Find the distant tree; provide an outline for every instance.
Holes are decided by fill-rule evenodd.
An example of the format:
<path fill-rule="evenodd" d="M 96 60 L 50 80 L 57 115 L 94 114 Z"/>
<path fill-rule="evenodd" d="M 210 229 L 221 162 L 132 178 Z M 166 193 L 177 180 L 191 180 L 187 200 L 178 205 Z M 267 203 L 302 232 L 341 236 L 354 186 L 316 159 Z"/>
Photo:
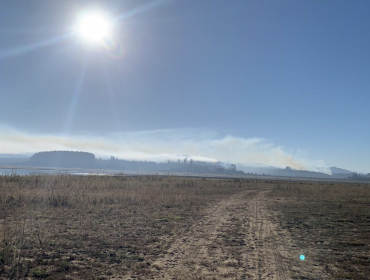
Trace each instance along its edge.
<path fill-rule="evenodd" d="M 367 175 L 359 173 L 351 173 L 351 176 L 349 176 L 349 179 L 356 180 L 369 180 L 369 177 L 368 179 Z"/>

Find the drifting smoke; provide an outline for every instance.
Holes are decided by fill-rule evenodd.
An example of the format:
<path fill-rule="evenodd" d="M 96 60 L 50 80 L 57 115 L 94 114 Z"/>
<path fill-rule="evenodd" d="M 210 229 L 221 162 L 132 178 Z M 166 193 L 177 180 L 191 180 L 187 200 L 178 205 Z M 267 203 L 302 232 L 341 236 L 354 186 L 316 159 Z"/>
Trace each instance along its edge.
<path fill-rule="evenodd" d="M 102 136 L 72 136 L 37 134 L 33 134 L 17 131 L 8 127 L 3 127 L 0 131 L 0 153 L 32 153 L 42 151 L 61 150 L 82 151 L 91 152 L 99 156 L 108 156 L 113 155 L 122 159 L 164 161 L 181 159 L 185 158 L 202 161 L 222 161 L 240 164 L 261 164 L 284 168 L 288 166 L 299 170 L 328 171 L 322 161 L 313 162 L 306 159 L 296 157 L 284 151 L 282 147 L 276 145 L 265 139 L 257 138 L 243 138 L 231 136 L 219 136 L 213 131 L 204 131 L 188 129 L 162 130 L 134 132 L 119 133 Z"/>

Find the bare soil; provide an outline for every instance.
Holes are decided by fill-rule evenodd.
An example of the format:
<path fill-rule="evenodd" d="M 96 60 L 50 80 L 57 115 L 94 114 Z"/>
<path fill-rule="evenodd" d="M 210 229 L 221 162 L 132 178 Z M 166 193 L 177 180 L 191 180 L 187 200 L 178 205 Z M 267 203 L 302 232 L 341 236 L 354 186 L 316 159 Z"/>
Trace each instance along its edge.
<path fill-rule="evenodd" d="M 370 279 L 370 185 L 362 184 L 334 183 L 300 183 L 286 182 L 277 184 L 269 194 L 274 202 L 268 206 L 277 218 L 279 228 L 289 232 L 291 239 L 296 241 L 300 253 L 305 254 L 308 260 L 315 260 L 317 265 L 325 269 L 329 279 L 350 279 L 363 280 Z M 290 266 L 292 279 L 302 279 L 300 267 Z M 307 272 L 309 279 L 318 279 L 316 273 Z M 303 268 L 307 270 L 305 266 L 306 262 L 302 262 Z"/>
<path fill-rule="evenodd" d="M 296 242 L 291 239 L 288 231 L 279 228 L 276 217 L 267 207 L 271 202 L 270 190 L 253 190 L 230 196 L 209 208 L 203 218 L 194 225 L 190 231 L 178 237 L 172 244 L 166 255 L 155 261 L 155 265 L 159 271 L 154 278 L 165 279 L 291 279 L 291 270 L 294 269 L 296 274 L 300 274 L 302 279 L 327 279 L 328 276 L 324 269 L 324 264 L 320 264 L 313 258 L 305 261 L 304 266 L 299 259 L 300 253 Z"/>

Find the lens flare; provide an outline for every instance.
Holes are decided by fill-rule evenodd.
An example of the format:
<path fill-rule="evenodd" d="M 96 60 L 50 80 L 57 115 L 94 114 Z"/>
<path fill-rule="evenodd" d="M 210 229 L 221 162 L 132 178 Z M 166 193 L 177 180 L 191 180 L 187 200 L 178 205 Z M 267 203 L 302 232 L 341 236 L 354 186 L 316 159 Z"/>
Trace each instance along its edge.
<path fill-rule="evenodd" d="M 305 260 L 305 255 L 300 255 L 300 260 L 303 261 Z"/>
<path fill-rule="evenodd" d="M 107 36 L 102 42 L 102 44 L 104 48 L 107 52 L 110 57 L 115 58 L 121 58 L 123 55 L 123 49 L 121 44 L 111 36 Z"/>

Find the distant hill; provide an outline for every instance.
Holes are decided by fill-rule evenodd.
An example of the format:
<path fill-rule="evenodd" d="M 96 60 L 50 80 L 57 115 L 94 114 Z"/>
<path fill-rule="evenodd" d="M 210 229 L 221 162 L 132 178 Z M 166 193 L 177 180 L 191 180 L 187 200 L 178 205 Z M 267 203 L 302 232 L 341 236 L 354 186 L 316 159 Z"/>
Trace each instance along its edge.
<path fill-rule="evenodd" d="M 243 164 L 238 164 L 238 171 L 236 165 L 220 161 L 212 162 L 188 160 L 187 157 L 181 160 L 162 162 L 129 160 L 119 159 L 112 156 L 110 159 L 96 159 L 94 154 L 85 152 L 61 151 L 50 151 L 46 152 L 41 152 L 34 154 L 31 158 L 27 158 L 27 155 L 22 155 L 0 154 L 0 165 L 15 166 L 26 166 L 28 165 L 40 167 L 82 168 L 130 171 L 167 172 L 187 173 L 198 174 L 232 174 L 239 175 L 248 174 L 292 177 L 311 178 L 354 179 L 355 173 L 345 169 L 336 167 L 330 167 L 331 175 L 327 173 L 302 170 L 297 170 L 290 167 L 283 168 L 279 168 L 263 165 L 258 165 L 250 166 Z M 362 177 L 370 176 L 361 174 Z"/>
<path fill-rule="evenodd" d="M 111 170 L 159 172 L 176 172 L 187 173 L 210 174 L 243 174 L 243 172 L 236 170 L 236 165 L 220 161 L 216 162 L 205 162 L 185 159 L 176 161 L 161 162 L 147 161 L 123 160 L 116 158 L 112 156 L 109 160 L 96 159 L 94 154 L 85 152 L 59 151 L 49 151 L 47 152 L 40 152 L 33 155 L 29 161 L 29 165 L 40 167 L 51 167 L 74 168 L 89 168 L 102 170 L 107 169 Z"/>
<path fill-rule="evenodd" d="M 352 172 L 348 170 L 340 168 L 334 167 L 330 167 L 330 169 L 332 173 L 332 175 L 341 174 L 346 174 L 350 175 Z"/>
<path fill-rule="evenodd" d="M 55 167 L 76 168 L 87 168 L 94 167 L 95 163 L 95 155 L 91 153 L 84 152 L 62 151 L 49 151 L 47 152 L 40 152 L 35 154 L 31 157 L 29 161 L 31 165 L 35 166 L 46 167 Z"/>
<path fill-rule="evenodd" d="M 287 167 L 283 169 L 281 168 L 275 168 L 271 167 L 269 168 L 260 168 L 256 170 L 257 172 L 255 173 L 260 174 L 262 174 L 276 176 L 294 177 L 309 178 L 329 178 L 332 176 L 330 175 L 325 173 L 309 171 L 305 170 L 298 170 Z"/>
<path fill-rule="evenodd" d="M 252 174 L 264 175 L 279 176 L 291 177 L 314 178 L 324 178 L 341 179 L 345 179 L 351 177 L 352 172 L 341 168 L 333 167 L 330 168 L 332 175 L 326 174 L 328 173 L 310 171 L 304 170 L 297 170 L 289 167 L 285 168 L 278 168 L 266 166 L 249 166 L 241 165 L 241 170 L 247 173 Z"/>

